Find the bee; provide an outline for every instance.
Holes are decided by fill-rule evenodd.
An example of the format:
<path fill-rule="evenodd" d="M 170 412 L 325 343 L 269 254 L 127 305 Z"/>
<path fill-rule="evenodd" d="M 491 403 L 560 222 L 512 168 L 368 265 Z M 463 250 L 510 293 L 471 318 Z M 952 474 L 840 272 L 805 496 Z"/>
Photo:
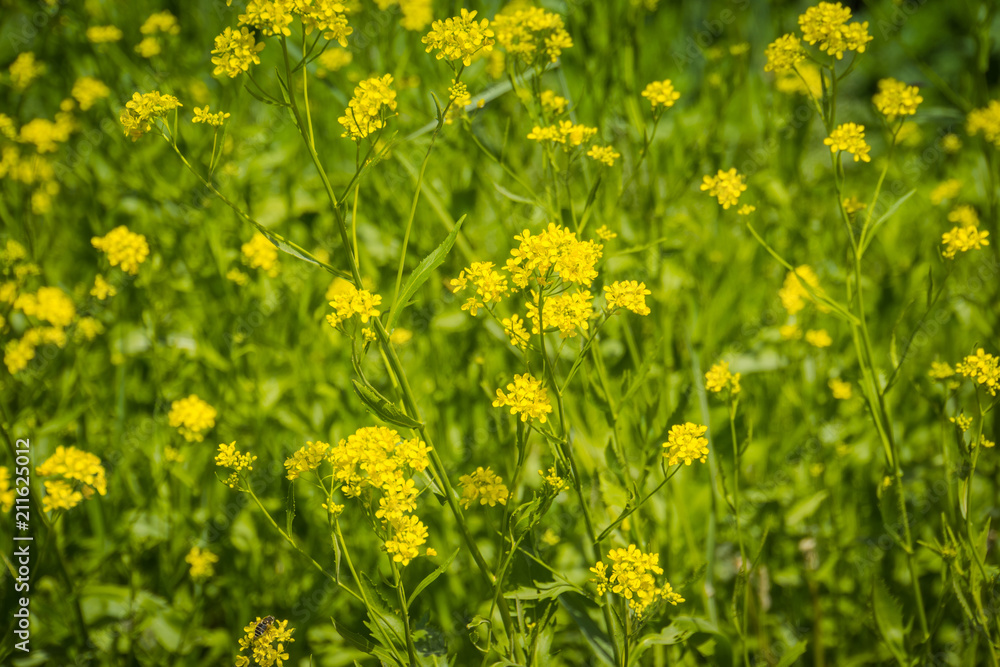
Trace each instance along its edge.
<path fill-rule="evenodd" d="M 267 630 L 272 624 L 275 620 L 274 617 L 269 615 L 262 619 L 257 625 L 254 632 L 254 637 L 255 641 L 261 637 Z"/>

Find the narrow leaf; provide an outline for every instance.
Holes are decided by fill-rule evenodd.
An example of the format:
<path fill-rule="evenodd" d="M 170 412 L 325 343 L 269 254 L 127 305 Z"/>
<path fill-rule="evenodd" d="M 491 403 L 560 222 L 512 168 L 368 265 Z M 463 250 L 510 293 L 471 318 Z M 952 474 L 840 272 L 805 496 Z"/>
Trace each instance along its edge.
<path fill-rule="evenodd" d="M 457 548 L 447 560 L 432 572 L 425 577 L 414 589 L 410 594 L 407 607 L 410 607 L 419 594 L 439 577 L 448 570 L 449 567 L 459 552 Z"/>
<path fill-rule="evenodd" d="M 422 428 L 423 424 L 413 419 L 400 410 L 393 403 L 383 396 L 372 387 L 352 379 L 352 383 L 356 393 L 369 409 L 386 422 L 405 428 L 417 429 Z"/>

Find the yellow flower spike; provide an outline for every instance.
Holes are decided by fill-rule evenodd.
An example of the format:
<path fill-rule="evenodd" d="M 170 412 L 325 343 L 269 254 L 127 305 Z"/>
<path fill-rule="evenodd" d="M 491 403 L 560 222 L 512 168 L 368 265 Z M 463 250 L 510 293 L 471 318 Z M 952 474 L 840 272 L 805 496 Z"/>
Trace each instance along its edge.
<path fill-rule="evenodd" d="M 747 188 L 743 178 L 734 167 L 727 171 L 719 170 L 715 176 L 704 175 L 700 189 L 707 192 L 711 196 L 716 197 L 724 209 L 737 204 L 740 196 Z"/>
<path fill-rule="evenodd" d="M 665 449 L 663 456 L 667 458 L 668 465 L 673 466 L 683 461 L 685 465 L 689 465 L 694 461 L 706 462 L 709 451 L 708 446 L 708 441 L 704 436 L 707 431 L 707 426 L 687 422 L 683 424 L 672 426 L 668 434 L 668 441 L 661 446 Z"/>

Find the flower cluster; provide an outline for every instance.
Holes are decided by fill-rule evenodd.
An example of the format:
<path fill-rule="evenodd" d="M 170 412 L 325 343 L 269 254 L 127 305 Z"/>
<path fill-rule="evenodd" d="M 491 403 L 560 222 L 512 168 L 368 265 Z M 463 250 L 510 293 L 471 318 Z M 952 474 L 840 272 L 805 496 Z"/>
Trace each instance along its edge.
<path fill-rule="evenodd" d="M 727 171 L 719 170 L 715 176 L 704 175 L 700 190 L 707 191 L 710 196 L 716 197 L 725 210 L 737 204 L 740 196 L 747 188 L 743 178 L 734 167 Z"/>
<path fill-rule="evenodd" d="M 185 557 L 185 561 L 190 565 L 190 576 L 194 579 L 205 579 L 214 575 L 214 563 L 219 562 L 219 557 L 209 550 L 194 546 Z"/>
<path fill-rule="evenodd" d="M 230 117 L 230 114 L 224 112 L 210 113 L 210 108 L 207 104 L 204 108 L 194 107 L 194 116 L 192 120 L 193 124 L 202 123 L 217 127 L 221 127 L 226 119 Z"/>
<path fill-rule="evenodd" d="M 260 64 L 259 52 L 265 48 L 264 42 L 256 42 L 255 33 L 244 26 L 238 30 L 234 30 L 230 27 L 226 27 L 223 32 L 215 38 L 211 61 L 215 68 L 213 73 L 216 77 L 224 73 L 232 79 L 249 70 L 250 66 Z"/>
<path fill-rule="evenodd" d="M 540 95 L 539 101 L 543 109 L 548 112 L 558 116 L 565 112 L 568 105 L 568 99 L 558 95 L 553 90 L 543 90 Z"/>
<path fill-rule="evenodd" d="M 478 467 L 472 475 L 461 475 L 460 484 L 463 488 L 463 493 L 460 502 L 465 509 L 478 500 L 481 505 L 488 504 L 492 507 L 499 503 L 505 506 L 509 496 L 508 488 L 504 485 L 501 477 L 492 472 L 490 468 Z"/>
<path fill-rule="evenodd" d="M 42 118 L 35 118 L 24 124 L 19 130 L 18 142 L 34 144 L 38 153 L 54 152 L 58 148 L 58 144 L 67 142 L 76 125 L 71 115 L 67 113 L 62 112 L 56 114 L 56 120 L 52 121 Z"/>
<path fill-rule="evenodd" d="M 838 379 L 834 378 L 829 380 L 828 385 L 834 398 L 838 400 L 848 400 L 852 397 L 853 392 L 851 383 Z"/>
<path fill-rule="evenodd" d="M 848 23 L 852 16 L 850 8 L 843 7 L 841 3 L 820 2 L 817 6 L 809 8 L 798 20 L 805 41 L 811 45 L 819 42 L 819 50 L 842 60 L 845 51 L 855 51 L 862 54 L 866 49 L 867 43 L 873 39 L 867 32 L 869 22 L 857 23 L 859 22 Z"/>
<path fill-rule="evenodd" d="M 81 110 L 87 110 L 93 106 L 98 100 L 106 98 L 110 95 L 110 89 L 103 82 L 93 77 L 86 76 L 76 79 L 70 95 L 78 102 Z"/>
<path fill-rule="evenodd" d="M 57 477 L 61 479 L 44 480 L 46 495 L 43 499 L 43 511 L 51 511 L 61 509 L 67 510 L 73 508 L 85 499 L 92 497 L 95 491 L 101 495 L 106 495 L 107 491 L 105 472 L 99 458 L 95 455 L 73 447 L 58 446 L 54 454 L 36 468 L 36 474 L 45 477 Z"/>
<path fill-rule="evenodd" d="M 565 28 L 562 16 L 537 7 L 524 7 L 519 5 L 515 8 L 509 8 L 497 14 L 493 20 L 492 27 L 496 34 L 496 41 L 513 57 L 527 65 L 537 65 L 557 61 L 563 50 L 573 47 L 572 39 Z"/>
<path fill-rule="evenodd" d="M 802 265 L 787 274 L 783 285 L 778 294 L 784 308 L 789 315 L 794 315 L 804 309 L 807 302 L 816 302 L 813 294 L 821 296 L 825 295 L 824 289 L 820 286 L 818 277 L 809 265 Z M 822 313 L 829 309 L 820 303 L 818 307 Z"/>
<path fill-rule="evenodd" d="M 14 300 L 13 307 L 27 315 L 49 323 L 57 328 L 65 328 L 72 322 L 76 314 L 76 308 L 69 296 L 58 287 L 41 287 L 35 294 L 21 294 Z"/>
<path fill-rule="evenodd" d="M 380 10 L 385 11 L 394 5 L 398 5 L 401 13 L 400 25 L 406 30 L 415 31 L 421 31 L 432 22 L 433 16 L 432 0 L 375 0 Z"/>
<path fill-rule="evenodd" d="M 626 309 L 639 315 L 646 316 L 651 312 L 645 301 L 645 297 L 651 294 L 643 282 L 632 281 L 617 281 L 608 286 L 604 287 L 608 308 L 613 311 L 619 309 Z"/>
<path fill-rule="evenodd" d="M 539 142 L 550 142 L 570 147 L 577 147 L 591 140 L 598 132 L 597 128 L 590 127 L 580 124 L 576 124 L 567 120 L 560 120 L 558 124 L 542 127 L 536 125 L 526 138 Z"/>
<path fill-rule="evenodd" d="M 7 342 L 4 349 L 4 362 L 8 370 L 12 374 L 22 371 L 35 356 L 36 348 L 44 344 L 53 344 L 60 348 L 65 346 L 67 340 L 65 332 L 61 327 L 34 327 L 24 332 L 21 338 Z"/>
<path fill-rule="evenodd" d="M 196 395 L 193 394 L 187 397 L 173 402 L 167 418 L 170 426 L 178 429 L 179 433 L 189 442 L 195 441 L 199 442 L 203 441 L 205 433 L 214 427 L 217 411 L 211 406 Z"/>
<path fill-rule="evenodd" d="M 915 86 L 909 86 L 904 83 L 892 78 L 887 78 L 879 81 L 878 85 L 879 91 L 873 98 L 873 102 L 878 110 L 890 120 L 901 116 L 914 115 L 918 106 L 923 100 L 919 93 L 919 89 Z"/>
<path fill-rule="evenodd" d="M 612 146 L 599 146 L 595 145 L 586 153 L 589 157 L 608 166 L 613 166 L 616 160 L 622 156 L 619 153 L 615 151 Z"/>
<path fill-rule="evenodd" d="M 799 38 L 792 34 L 787 34 L 780 37 L 769 45 L 765 51 L 767 62 L 764 68 L 765 71 L 772 71 L 778 74 L 790 71 L 806 57 Z"/>
<path fill-rule="evenodd" d="M 681 95 L 673 86 L 671 80 L 667 80 L 652 82 L 648 84 L 642 92 L 641 95 L 649 100 L 654 112 L 662 112 L 664 109 L 672 107 Z"/>
<path fill-rule="evenodd" d="M 864 126 L 850 122 L 839 125 L 833 130 L 828 138 L 824 139 L 824 144 L 830 147 L 831 152 L 847 151 L 854 156 L 854 161 L 870 162 L 869 152 L 871 148 L 864 140 Z"/>
<path fill-rule="evenodd" d="M 86 36 L 89 41 L 94 44 L 99 44 L 115 42 L 121 40 L 123 36 L 122 31 L 117 26 L 111 25 L 103 26 L 89 26 L 86 31 Z"/>
<path fill-rule="evenodd" d="M 522 423 L 536 418 L 541 423 L 547 422 L 547 415 L 553 410 L 548 398 L 547 391 L 540 381 L 526 373 L 514 376 L 514 381 L 508 384 L 506 388 L 506 393 L 500 389 L 496 389 L 496 398 L 493 402 L 493 407 L 510 407 L 510 414 L 519 414 Z"/>
<path fill-rule="evenodd" d="M 133 93 L 132 98 L 120 112 L 119 120 L 124 128 L 124 134 L 134 141 L 152 129 L 152 125 L 155 120 L 164 116 L 170 111 L 183 106 L 174 95 L 164 95 L 157 91 L 145 94 Z"/>
<path fill-rule="evenodd" d="M 955 226 L 949 231 L 942 234 L 942 243 L 945 247 L 942 253 L 945 258 L 953 259 L 958 252 L 967 252 L 971 250 L 977 250 L 990 244 L 986 237 L 990 234 L 985 230 L 979 230 L 975 224 L 960 226 Z"/>
<path fill-rule="evenodd" d="M 983 386 L 990 392 L 991 396 L 996 396 L 1000 386 L 1000 357 L 987 353 L 980 347 L 975 354 L 967 356 L 959 363 L 955 367 L 956 372 L 972 379 L 978 384 Z"/>
<path fill-rule="evenodd" d="M 544 300 L 543 313 L 539 313 L 539 308 L 542 304 L 538 293 L 532 290 L 532 300 L 526 303 L 527 318 L 532 321 L 532 333 L 539 334 L 544 326 L 545 330 L 549 331 L 551 327 L 557 328 L 562 339 L 576 337 L 578 330 L 589 330 L 589 320 L 596 315 L 592 305 L 593 298 L 589 290 L 556 294 Z"/>
<path fill-rule="evenodd" d="M 11 510 L 15 503 L 16 493 L 15 489 L 11 485 L 10 470 L 6 467 L 0 465 L 0 514 L 5 514 Z"/>
<path fill-rule="evenodd" d="M 386 120 L 397 107 L 396 92 L 390 87 L 394 78 L 387 74 L 380 77 L 374 77 L 361 81 L 355 89 L 354 94 L 342 117 L 337 120 L 346 129 L 342 136 L 356 141 L 382 129 L 385 125 Z"/>
<path fill-rule="evenodd" d="M 242 263 L 253 269 L 260 269 L 265 272 L 271 277 L 276 277 L 281 269 L 278 260 L 278 251 L 275 245 L 266 237 L 258 231 L 251 240 L 241 246 Z"/>
<path fill-rule="evenodd" d="M 240 655 L 236 655 L 235 662 L 236 667 L 249 667 L 253 665 L 260 667 L 282 667 L 284 661 L 289 660 L 289 655 L 285 651 L 285 644 L 296 641 L 291 637 L 295 630 L 287 628 L 288 620 L 274 620 L 258 635 L 257 630 L 263 619 L 258 618 L 244 627 L 244 636 L 239 639 Z M 248 651 L 250 656 L 241 654 Z"/>
<path fill-rule="evenodd" d="M 592 580 L 597 586 L 598 595 L 603 595 L 609 591 L 626 599 L 630 608 L 639 618 L 649 607 L 660 599 L 675 606 L 686 600 L 676 593 L 668 582 L 661 587 L 657 586 L 654 575 L 664 574 L 662 568 L 658 565 L 659 557 L 656 553 L 643 554 L 633 543 L 626 548 L 611 549 L 606 557 L 612 562 L 610 574 L 607 565 L 600 561 L 589 570 L 596 575 Z"/>
<path fill-rule="evenodd" d="M 420 40 L 426 45 L 426 52 L 436 51 L 436 59 L 459 60 L 466 66 L 470 65 L 474 55 L 481 53 L 485 54 L 491 51 L 495 42 L 494 33 L 490 28 L 490 23 L 486 18 L 475 22 L 476 11 L 470 12 L 463 8 L 460 16 L 432 22 L 431 31 Z"/>
<path fill-rule="evenodd" d="M 720 393 L 728 390 L 733 397 L 741 392 L 740 382 L 741 374 L 729 372 L 729 363 L 725 361 L 720 361 L 711 367 L 709 371 L 705 374 L 706 382 L 706 389 L 714 393 Z"/>
<path fill-rule="evenodd" d="M 356 288 L 353 284 L 345 283 L 344 287 L 333 294 L 329 304 L 335 312 L 327 315 L 327 321 L 332 327 L 337 328 L 346 320 L 357 314 L 362 324 L 367 324 L 371 317 L 378 317 L 380 313 L 377 307 L 381 304 L 382 297 L 367 290 Z"/>
<path fill-rule="evenodd" d="M 125 225 L 120 225 L 102 237 L 92 237 L 91 242 L 93 247 L 106 253 L 111 266 L 120 266 L 122 270 L 132 275 L 137 275 L 140 265 L 145 261 L 149 254 L 149 246 L 144 235 L 133 233 Z"/>
<path fill-rule="evenodd" d="M 11 82 L 15 90 L 24 90 L 38 77 L 45 73 L 46 68 L 44 63 L 37 61 L 33 52 L 20 52 L 9 68 Z"/>
<path fill-rule="evenodd" d="M 1000 148 L 1000 101 L 996 100 L 991 100 L 987 107 L 974 110 L 968 113 L 967 122 L 967 130 L 970 135 L 975 135 L 981 132 L 987 141 L 991 142 L 996 147 Z"/>
<path fill-rule="evenodd" d="M 462 310 L 468 310 L 472 316 L 478 315 L 478 309 L 493 303 L 499 303 L 509 292 L 508 281 L 507 277 L 495 270 L 495 265 L 491 262 L 473 262 L 469 267 L 461 271 L 458 278 L 452 279 L 450 284 L 453 292 L 457 293 L 465 290 L 470 280 L 476 291 L 476 295 L 470 296 L 462 306 Z"/>
<path fill-rule="evenodd" d="M 694 459 L 704 463 L 709 452 L 707 439 L 703 437 L 707 431 L 707 426 L 687 422 L 683 424 L 672 426 L 668 434 L 668 441 L 661 446 L 665 449 L 663 456 L 667 458 L 668 465 L 675 465 L 682 461 L 686 465 L 690 465 Z"/>
<path fill-rule="evenodd" d="M 214 459 L 216 466 L 228 468 L 233 471 L 225 482 L 230 488 L 236 488 L 244 475 L 244 471 L 251 471 L 253 462 L 258 458 L 250 453 L 245 453 L 236 449 L 235 441 L 229 444 L 219 444 L 217 453 Z"/>

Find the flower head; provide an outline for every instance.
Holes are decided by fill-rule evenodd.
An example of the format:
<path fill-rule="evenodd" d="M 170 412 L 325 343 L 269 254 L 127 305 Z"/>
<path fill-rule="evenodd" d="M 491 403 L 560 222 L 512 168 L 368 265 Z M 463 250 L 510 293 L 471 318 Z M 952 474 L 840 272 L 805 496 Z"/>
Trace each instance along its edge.
<path fill-rule="evenodd" d="M 194 579 L 205 579 L 214 575 L 214 563 L 219 562 L 219 556 L 206 549 L 204 550 L 194 545 L 185 557 L 185 561 L 190 565 L 190 576 Z"/>
<path fill-rule="evenodd" d="M 211 113 L 209 111 L 210 107 L 206 105 L 204 108 L 194 107 L 194 116 L 192 120 L 193 123 L 203 123 L 217 127 L 221 127 L 226 119 L 230 117 L 231 114 L 223 112 Z"/>
<path fill-rule="evenodd" d="M 740 196 L 747 188 L 742 175 L 738 174 L 736 168 L 732 168 L 727 171 L 719 170 L 715 176 L 704 175 L 700 189 L 717 198 L 725 210 L 737 203 Z"/>
<path fill-rule="evenodd" d="M 764 70 L 782 73 L 792 70 L 796 64 L 805 58 L 805 53 L 798 37 L 793 34 L 786 34 L 776 40 L 769 45 L 765 52 L 767 60 Z"/>
<path fill-rule="evenodd" d="M 481 505 L 488 504 L 492 507 L 499 503 L 505 506 L 509 496 L 509 492 L 501 477 L 492 472 L 490 468 L 478 467 L 475 472 L 470 475 L 464 475 L 460 477 L 460 484 L 463 488 L 463 494 L 460 501 L 464 508 L 468 509 L 470 505 L 478 500 Z"/>
<path fill-rule="evenodd" d="M 683 424 L 672 426 L 668 434 L 668 441 L 662 445 L 665 450 L 662 455 L 668 459 L 668 465 L 675 465 L 682 461 L 688 466 L 695 460 L 705 463 L 709 452 L 708 441 L 704 436 L 707 431 L 707 426 L 687 422 Z"/>
<path fill-rule="evenodd" d="M 426 52 L 436 51 L 436 59 L 461 60 L 465 66 L 470 65 L 473 56 L 481 52 L 485 54 L 492 50 L 494 42 L 494 32 L 490 29 L 488 20 L 475 21 L 476 11 L 470 12 L 463 8 L 460 15 L 443 21 L 439 20 L 432 23 L 431 31 L 420 40 L 426 45 Z"/>
<path fill-rule="evenodd" d="M 493 402 L 493 407 L 510 407 L 510 414 L 519 414 L 522 422 L 526 422 L 533 418 L 544 424 L 547 420 L 547 414 L 552 413 L 552 407 L 549 401 L 546 390 L 540 381 L 526 373 L 521 375 L 514 375 L 514 381 L 508 384 L 506 388 L 506 393 L 500 389 L 496 389 L 496 398 Z"/>
<path fill-rule="evenodd" d="M 265 619 L 258 617 L 243 628 L 244 636 L 239 639 L 240 654 L 236 658 L 236 667 L 247 667 L 252 664 L 258 667 L 282 667 L 283 663 L 289 659 L 289 655 L 285 651 L 285 644 L 296 641 L 291 637 L 295 629 L 288 629 L 288 620 L 276 620 L 272 617 L 268 617 L 271 623 L 264 623 Z M 259 635 L 258 628 L 263 628 Z"/>
<path fill-rule="evenodd" d="M 263 42 L 256 42 L 255 33 L 244 26 L 237 31 L 229 27 L 225 28 L 224 32 L 215 38 L 211 61 L 216 66 L 213 73 L 216 77 L 224 73 L 232 79 L 249 70 L 250 66 L 260 64 L 259 52 L 266 46 Z"/>
<path fill-rule="evenodd" d="M 658 565 L 659 557 L 656 553 L 643 554 L 633 543 L 626 548 L 611 549 L 606 557 L 612 562 L 610 574 L 606 564 L 600 561 L 589 570 L 596 575 L 592 580 L 597 586 L 598 595 L 603 595 L 609 591 L 626 599 L 631 610 L 640 618 L 650 605 L 659 600 L 663 600 L 673 605 L 686 601 L 680 595 L 674 592 L 670 584 L 666 583 L 661 587 L 656 585 L 655 576 L 663 574 L 662 568 Z"/>
<path fill-rule="evenodd" d="M 157 91 L 144 94 L 134 93 L 132 98 L 120 112 L 119 120 L 123 126 L 125 135 L 129 137 L 134 141 L 152 129 L 153 122 L 158 118 L 164 117 L 168 112 L 183 106 L 175 96 L 162 94 Z"/>
<path fill-rule="evenodd" d="M 258 231 L 250 241 L 241 246 L 242 262 L 253 269 L 260 269 L 265 272 L 271 277 L 276 277 L 281 269 L 278 260 L 278 251 L 275 245 L 265 236 Z"/>
<path fill-rule="evenodd" d="M 617 281 L 608 286 L 603 287 L 609 309 L 614 310 L 623 308 L 639 315 L 646 316 L 651 312 L 645 301 L 645 297 L 651 294 L 643 282 L 632 281 Z"/>
<path fill-rule="evenodd" d="M 384 128 L 387 118 L 391 116 L 397 107 L 396 92 L 390 87 L 393 81 L 392 75 L 387 74 L 380 77 L 374 77 L 361 81 L 355 89 L 354 94 L 342 116 L 337 120 L 346 130 L 341 136 L 348 137 L 356 141 Z"/>
<path fill-rule="evenodd" d="M 991 396 L 996 396 L 1000 386 L 1000 358 L 985 352 L 983 348 L 979 348 L 975 354 L 967 356 L 960 363 L 955 366 L 955 370 L 960 374 L 973 380 L 979 385 L 984 386 Z"/>
<path fill-rule="evenodd" d="M 173 402 L 168 417 L 168 421 L 171 427 L 177 428 L 181 435 L 189 442 L 197 441 L 201 442 L 204 438 L 204 433 L 214 427 L 217 411 L 211 406 L 196 395 L 193 394 L 187 397 Z"/>
<path fill-rule="evenodd" d="M 105 470 L 97 456 L 74 447 L 58 446 L 54 454 L 36 468 L 36 474 L 45 477 L 57 477 L 61 479 L 45 481 L 46 495 L 43 499 L 43 511 L 50 511 L 58 509 L 70 509 L 84 500 L 90 498 L 95 491 L 100 495 L 106 495 L 107 489 Z"/>
<path fill-rule="evenodd" d="M 915 86 L 909 86 L 904 83 L 892 78 L 888 78 L 878 81 L 879 92 L 872 98 L 877 109 L 890 120 L 903 116 L 915 114 L 918 106 L 923 100 L 919 93 L 919 89 Z"/>
<path fill-rule="evenodd" d="M 871 148 L 864 140 L 864 126 L 853 123 L 844 123 L 835 128 L 828 138 L 824 139 L 824 144 L 830 147 L 831 152 L 847 151 L 853 155 L 855 162 L 859 161 L 870 162 L 871 158 L 868 154 Z"/>
<path fill-rule="evenodd" d="M 667 79 L 662 81 L 655 81 L 648 84 L 640 94 L 649 100 L 653 111 L 660 111 L 673 106 L 676 101 L 680 98 L 681 94 L 674 89 L 671 80 Z"/>
<path fill-rule="evenodd" d="M 335 328 L 340 326 L 346 320 L 356 315 L 358 316 L 362 324 L 367 324 L 372 317 L 378 317 L 380 313 L 378 307 L 382 300 L 382 296 L 363 289 L 359 290 L 352 284 L 348 284 L 346 289 L 333 295 L 333 299 L 329 301 L 329 305 L 334 309 L 334 313 L 327 315 L 327 322 Z"/>
<path fill-rule="evenodd" d="M 507 8 L 496 15 L 490 27 L 496 32 L 496 41 L 513 57 L 526 64 L 537 64 L 555 62 L 564 50 L 573 47 L 572 39 L 566 30 L 562 16 L 537 7 L 519 5 L 514 8 Z"/>
<path fill-rule="evenodd" d="M 986 140 L 992 143 L 1000 149 L 1000 101 L 992 99 L 986 107 L 974 110 L 969 113 L 967 119 L 967 130 L 970 135 L 974 135 L 982 133 Z"/>
<path fill-rule="evenodd" d="M 819 49 L 841 60 L 844 52 L 849 50 L 864 53 L 867 43 L 873 39 L 867 32 L 868 23 L 847 23 L 851 17 L 851 10 L 840 3 L 821 2 L 816 6 L 810 8 L 798 18 L 805 39 L 810 45 L 819 42 Z"/>
<path fill-rule="evenodd" d="M 728 389 L 733 395 L 739 394 L 741 389 L 740 384 L 741 373 L 732 374 L 729 370 L 729 363 L 725 361 L 720 361 L 711 367 L 706 374 L 706 389 L 715 393 L 719 393 Z"/>

